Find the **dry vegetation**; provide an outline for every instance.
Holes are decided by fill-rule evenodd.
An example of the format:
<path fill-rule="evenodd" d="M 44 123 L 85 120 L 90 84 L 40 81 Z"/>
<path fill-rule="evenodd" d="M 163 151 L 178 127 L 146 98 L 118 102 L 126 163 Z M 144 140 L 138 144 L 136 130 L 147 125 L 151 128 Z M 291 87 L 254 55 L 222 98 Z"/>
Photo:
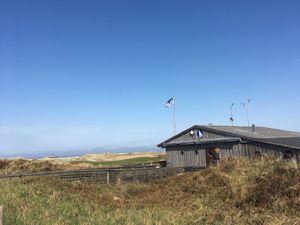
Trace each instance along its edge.
<path fill-rule="evenodd" d="M 0 174 L 4 175 L 7 174 L 11 174 L 22 173 L 31 172 L 50 171 L 54 171 L 72 169 L 80 168 L 80 164 L 76 166 L 68 162 L 65 162 L 61 163 L 52 161 L 44 160 L 38 160 L 18 159 L 9 160 L 7 159 L 0 159 Z M 81 165 L 81 166 L 85 167 L 89 165 Z"/>
<path fill-rule="evenodd" d="M 103 162 L 112 161 L 116 161 L 132 159 L 137 158 L 145 157 L 150 158 L 155 158 L 160 157 L 165 154 L 163 154 L 160 152 L 135 152 L 131 153 L 126 153 L 120 154 L 112 153 L 92 154 L 88 154 L 81 156 L 80 156 L 75 160 L 86 161 Z"/>
<path fill-rule="evenodd" d="M 0 205 L 4 205 L 7 224 L 140 224 L 252 224 L 300 224 L 300 171 L 292 165 L 269 158 L 264 158 L 260 160 L 251 161 L 230 158 L 221 162 L 220 166 L 197 172 L 183 174 L 154 183 L 147 183 L 115 185 L 108 185 L 73 183 L 41 178 L 17 180 L 0 180 L 0 186 L 1 190 Z"/>
<path fill-rule="evenodd" d="M 164 159 L 165 155 L 161 153 L 156 153 L 147 152 L 143 153 L 138 153 L 116 154 L 109 153 L 101 154 L 90 154 L 77 157 L 55 158 L 46 158 L 37 160 L 23 159 L 0 159 L 0 175 L 10 174 L 27 173 L 34 172 L 55 171 L 77 169 L 103 167 L 109 167 L 126 165 L 131 164 L 145 163 L 158 161 Z"/>

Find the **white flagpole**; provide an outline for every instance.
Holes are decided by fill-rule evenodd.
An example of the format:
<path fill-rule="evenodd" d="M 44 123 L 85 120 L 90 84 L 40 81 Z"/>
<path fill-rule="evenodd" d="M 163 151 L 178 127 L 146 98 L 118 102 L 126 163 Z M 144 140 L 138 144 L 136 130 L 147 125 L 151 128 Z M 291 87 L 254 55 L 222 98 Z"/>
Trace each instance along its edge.
<path fill-rule="evenodd" d="M 248 127 L 250 127 L 249 114 L 249 110 L 250 100 L 248 97 L 247 102 L 247 108 L 246 106 L 247 113 L 247 117 Z"/>
<path fill-rule="evenodd" d="M 176 125 L 175 112 L 175 105 L 176 101 L 175 103 L 175 97 L 173 97 L 174 104 L 173 105 L 173 116 L 174 130 L 174 137 L 176 134 Z"/>

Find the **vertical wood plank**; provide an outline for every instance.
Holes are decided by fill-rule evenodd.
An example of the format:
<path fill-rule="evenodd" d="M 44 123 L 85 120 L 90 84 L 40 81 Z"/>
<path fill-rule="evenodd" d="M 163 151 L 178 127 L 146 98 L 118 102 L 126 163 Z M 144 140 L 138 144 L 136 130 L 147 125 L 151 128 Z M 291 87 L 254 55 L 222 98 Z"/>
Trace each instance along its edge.
<path fill-rule="evenodd" d="M 109 170 L 107 170 L 106 183 L 109 184 L 110 182 L 110 175 Z M 1 224 L 0 223 L 0 225 L 1 225 Z"/>

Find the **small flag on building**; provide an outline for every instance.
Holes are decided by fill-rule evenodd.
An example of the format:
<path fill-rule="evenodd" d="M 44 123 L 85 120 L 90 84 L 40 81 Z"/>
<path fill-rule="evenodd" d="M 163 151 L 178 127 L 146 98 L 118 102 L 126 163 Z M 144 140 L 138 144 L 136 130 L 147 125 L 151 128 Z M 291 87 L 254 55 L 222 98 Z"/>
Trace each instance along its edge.
<path fill-rule="evenodd" d="M 164 106 L 167 108 L 172 107 L 170 106 L 174 105 L 175 101 L 174 97 L 171 98 L 167 101 L 164 103 Z"/>
<path fill-rule="evenodd" d="M 199 138 L 203 137 L 203 132 L 201 130 L 197 130 L 196 133 L 197 137 Z"/>

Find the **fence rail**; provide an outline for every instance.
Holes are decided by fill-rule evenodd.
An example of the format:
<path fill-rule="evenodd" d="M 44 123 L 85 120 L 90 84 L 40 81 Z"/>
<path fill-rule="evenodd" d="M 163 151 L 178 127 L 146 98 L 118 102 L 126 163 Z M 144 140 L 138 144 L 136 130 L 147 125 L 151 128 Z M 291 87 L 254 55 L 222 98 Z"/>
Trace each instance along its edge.
<path fill-rule="evenodd" d="M 8 175 L 4 176 L 0 176 L 0 179 L 21 179 L 27 177 L 51 177 L 69 181 L 97 182 L 102 183 L 108 183 L 131 182 L 146 182 L 155 180 L 175 175 L 189 171 L 199 170 L 201 168 L 195 168 L 191 170 L 191 168 L 175 168 L 163 167 L 157 168 L 154 166 L 148 166 L 146 167 L 135 167 L 129 168 L 125 167 L 111 168 L 99 168 L 79 170 L 60 171 L 31 173 L 17 174 Z"/>

